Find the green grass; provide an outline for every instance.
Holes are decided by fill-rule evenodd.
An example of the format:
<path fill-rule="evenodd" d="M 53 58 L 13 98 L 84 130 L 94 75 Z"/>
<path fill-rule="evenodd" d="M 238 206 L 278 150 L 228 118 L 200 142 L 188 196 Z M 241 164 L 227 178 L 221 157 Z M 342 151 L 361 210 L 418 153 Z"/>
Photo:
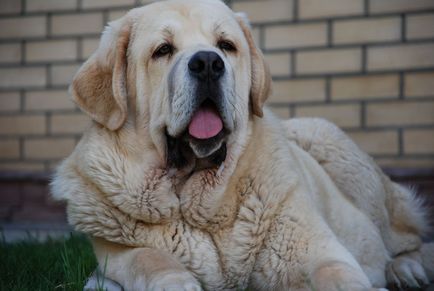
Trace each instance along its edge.
<path fill-rule="evenodd" d="M 76 235 L 71 235 L 68 239 L 62 240 L 49 240 L 43 243 L 40 243 L 33 239 L 16 243 L 5 243 L 3 239 L 0 242 L 0 290 L 16 291 L 37 290 L 82 290 L 86 279 L 93 271 L 96 267 L 96 261 L 90 243 L 84 236 Z"/>

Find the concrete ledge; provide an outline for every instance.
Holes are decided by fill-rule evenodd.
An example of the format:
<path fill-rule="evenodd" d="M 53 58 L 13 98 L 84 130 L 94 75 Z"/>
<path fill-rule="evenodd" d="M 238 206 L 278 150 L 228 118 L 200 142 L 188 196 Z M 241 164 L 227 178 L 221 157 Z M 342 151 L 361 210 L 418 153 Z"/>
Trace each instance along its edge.
<path fill-rule="evenodd" d="M 0 226 L 0 236 L 1 240 L 7 243 L 22 241 L 33 240 L 40 242 L 43 242 L 49 239 L 59 239 L 66 238 L 74 231 L 71 227 L 65 223 L 2 223 Z"/>

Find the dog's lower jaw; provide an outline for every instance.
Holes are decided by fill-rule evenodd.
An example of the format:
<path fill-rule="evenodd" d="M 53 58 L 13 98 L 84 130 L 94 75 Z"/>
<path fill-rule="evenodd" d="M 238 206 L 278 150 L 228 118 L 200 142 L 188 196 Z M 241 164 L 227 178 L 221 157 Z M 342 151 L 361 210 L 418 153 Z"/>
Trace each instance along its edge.
<path fill-rule="evenodd" d="M 167 147 L 167 164 L 168 168 L 174 168 L 181 170 L 191 169 L 192 172 L 215 167 L 219 167 L 225 161 L 227 153 L 227 147 L 224 138 L 215 141 L 211 144 L 203 144 L 205 148 L 200 149 L 200 140 L 192 146 L 189 139 L 177 138 L 172 137 L 166 133 Z M 197 150 L 201 150 L 200 154 L 195 153 Z"/>
<path fill-rule="evenodd" d="M 198 141 L 189 140 L 189 145 L 197 159 L 207 159 L 212 156 L 221 148 L 224 141 L 223 140 L 219 140 L 211 143 Z"/>
<path fill-rule="evenodd" d="M 196 162 L 195 171 L 216 167 L 221 167 L 226 158 L 227 152 L 227 147 L 225 142 L 223 142 L 219 148 L 210 155 L 206 157 L 202 158 L 197 158 Z"/>
<path fill-rule="evenodd" d="M 188 134 L 185 134 L 184 137 L 186 141 L 196 157 L 200 159 L 206 158 L 207 159 L 212 156 L 219 150 L 220 150 L 223 144 L 226 140 L 227 134 L 224 129 L 215 136 L 207 139 L 199 139 L 195 138 Z"/>

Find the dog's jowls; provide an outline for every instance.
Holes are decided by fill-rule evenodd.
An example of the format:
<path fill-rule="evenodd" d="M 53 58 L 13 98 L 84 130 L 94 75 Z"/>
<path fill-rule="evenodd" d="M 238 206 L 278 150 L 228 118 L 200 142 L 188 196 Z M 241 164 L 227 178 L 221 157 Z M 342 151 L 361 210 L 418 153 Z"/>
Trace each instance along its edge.
<path fill-rule="evenodd" d="M 422 209 L 409 190 L 394 183 L 340 130 L 326 121 L 317 119 L 298 119 L 282 122 L 262 105 L 270 94 L 270 77 L 262 55 L 255 45 L 245 16 L 234 13 L 219 0 L 169 0 L 134 9 L 120 19 L 110 23 L 103 33 L 99 47 L 78 71 L 70 88 L 75 103 L 93 119 L 93 124 L 85 133 L 73 153 L 59 166 L 52 184 L 53 196 L 67 201 L 68 221 L 78 230 L 90 235 L 99 264 L 105 266 L 105 276 L 123 286 L 124 290 L 236 290 L 248 287 L 254 290 L 366 290 L 385 287 L 387 283 L 408 286 L 424 285 L 432 274 L 433 246 L 421 244 L 421 236 L 427 227 Z"/>

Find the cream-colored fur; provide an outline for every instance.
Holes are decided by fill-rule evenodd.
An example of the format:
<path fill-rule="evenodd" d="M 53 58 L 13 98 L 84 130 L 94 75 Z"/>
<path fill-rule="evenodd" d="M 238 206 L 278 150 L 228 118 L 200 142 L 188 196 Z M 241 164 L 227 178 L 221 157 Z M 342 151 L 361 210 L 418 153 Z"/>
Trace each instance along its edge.
<path fill-rule="evenodd" d="M 335 126 L 325 121 L 314 119 L 280 121 L 262 104 L 269 95 L 270 77 L 261 53 L 255 46 L 246 22 L 218 0 L 174 0 L 161 2 L 133 10 L 119 20 L 110 24 L 104 33 L 99 48 L 77 73 L 71 91 L 77 104 L 95 120 L 73 152 L 59 167 L 52 183 L 53 196 L 67 201 L 68 221 L 78 230 L 90 235 L 99 264 L 107 263 L 105 275 L 129 290 L 233 290 L 249 287 L 255 290 L 366 290 L 385 287 L 387 282 L 414 285 L 427 280 L 422 264 L 429 267 L 426 258 L 420 258 L 421 234 L 425 227 L 423 213 L 410 191 L 390 181 L 366 154 L 362 152 Z M 192 97 L 191 88 L 183 66 L 196 50 L 213 50 L 223 58 L 229 77 L 222 79 L 225 88 L 222 98 L 226 105 L 223 114 L 231 132 L 227 140 L 227 156 L 222 165 L 194 171 L 194 165 L 179 169 L 168 166 L 165 132 L 176 135 L 188 119 L 188 107 Z M 163 37 L 171 40 L 178 48 L 171 57 L 156 59 L 151 55 Z M 216 33 L 223 30 L 217 37 L 228 37 L 238 47 L 235 53 L 224 52 L 215 47 Z M 424 246 L 426 255 L 432 251 L 432 247 Z"/>
<path fill-rule="evenodd" d="M 333 124 L 323 119 L 307 118 L 300 118 L 282 122 L 286 128 L 287 137 L 308 152 L 324 169 L 342 192 L 346 196 L 375 223 L 379 230 L 389 254 L 394 258 L 392 262 L 388 264 L 386 273 L 389 282 L 398 285 L 417 286 L 427 282 L 427 278 L 421 265 L 422 261 L 419 251 L 422 243 L 421 237 L 428 229 L 426 214 L 421 205 L 421 201 L 416 199 L 412 191 L 391 181 L 367 154 L 360 150 L 354 142 Z M 433 258 L 432 254 L 426 254 L 422 257 Z M 427 251 L 431 248 L 424 247 Z M 432 268 L 427 265 L 427 270 Z"/>

